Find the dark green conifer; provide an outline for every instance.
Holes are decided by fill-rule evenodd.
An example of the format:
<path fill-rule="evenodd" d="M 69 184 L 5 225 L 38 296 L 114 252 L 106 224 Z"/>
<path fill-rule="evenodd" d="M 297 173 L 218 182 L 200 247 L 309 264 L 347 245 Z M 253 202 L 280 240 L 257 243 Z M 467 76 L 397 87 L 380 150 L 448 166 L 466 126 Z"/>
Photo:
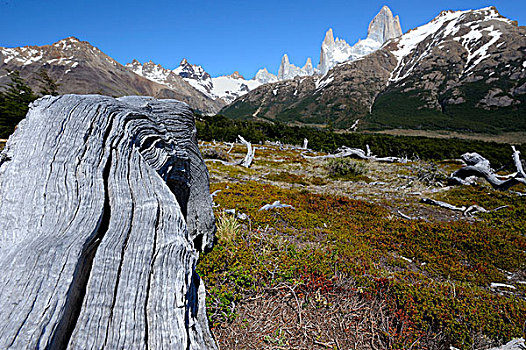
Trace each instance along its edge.
<path fill-rule="evenodd" d="M 26 115 L 28 111 L 30 103 L 34 101 L 37 97 L 32 90 L 21 77 L 19 71 L 8 71 L 11 80 L 4 89 L 4 91 L 0 91 L 0 138 L 7 138 L 14 130 L 16 126 Z"/>
<path fill-rule="evenodd" d="M 56 96 L 60 93 L 58 93 L 58 89 L 60 85 L 53 79 L 49 76 L 46 70 L 42 69 L 40 69 L 40 70 L 37 74 L 37 79 L 40 83 L 40 94 L 45 95 L 49 95 Z"/>

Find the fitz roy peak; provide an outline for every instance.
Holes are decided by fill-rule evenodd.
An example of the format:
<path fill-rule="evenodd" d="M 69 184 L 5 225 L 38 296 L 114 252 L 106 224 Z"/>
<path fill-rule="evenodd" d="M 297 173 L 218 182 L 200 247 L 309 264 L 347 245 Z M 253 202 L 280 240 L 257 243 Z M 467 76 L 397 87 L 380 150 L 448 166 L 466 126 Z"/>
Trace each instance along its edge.
<path fill-rule="evenodd" d="M 305 66 L 301 68 L 290 63 L 288 55 L 284 54 L 282 58 L 277 78 L 280 81 L 292 79 L 296 77 L 310 76 L 327 73 L 332 68 L 339 63 L 353 61 L 359 58 L 367 55 L 381 48 L 383 44 L 392 39 L 401 36 L 402 32 L 398 15 L 394 18 L 391 10 L 386 6 L 383 7 L 370 23 L 368 29 L 368 35 L 366 39 L 358 41 L 354 46 L 350 46 L 346 41 L 340 38 L 335 39 L 332 28 L 327 31 L 320 50 L 320 61 L 317 68 L 313 67 L 311 58 L 308 58 Z M 265 82 L 273 82 L 269 80 Z"/>
<path fill-rule="evenodd" d="M 391 39 L 401 36 L 402 32 L 398 15 L 394 18 L 390 9 L 385 5 L 371 22 L 368 28 L 368 35 L 366 39 L 358 41 L 355 45 L 351 47 L 342 39 L 334 38 L 332 29 L 329 29 L 322 44 L 320 56 L 320 62 L 318 69 L 321 74 L 325 74 L 333 67 L 337 64 L 348 61 L 352 61 L 369 54 L 379 49 L 383 44 Z"/>

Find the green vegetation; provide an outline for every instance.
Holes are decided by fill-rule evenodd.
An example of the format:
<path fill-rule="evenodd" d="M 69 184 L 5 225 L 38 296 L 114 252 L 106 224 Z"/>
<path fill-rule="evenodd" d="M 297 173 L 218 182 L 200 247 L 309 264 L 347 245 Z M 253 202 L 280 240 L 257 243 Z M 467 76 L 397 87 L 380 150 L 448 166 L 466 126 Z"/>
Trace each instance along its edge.
<path fill-rule="evenodd" d="M 526 319 L 526 197 L 494 190 L 484 182 L 477 186 L 442 187 L 448 175 L 463 165 L 456 161 L 422 161 L 388 164 L 355 160 L 303 159 L 300 150 L 266 144 L 257 150 L 253 168 L 230 167 L 210 162 L 211 191 L 221 190 L 214 198 L 218 216 L 226 207 L 248 215 L 248 220 L 235 220 L 240 226 L 231 239 L 218 238 L 218 243 L 211 252 L 201 255 L 197 270 L 208 288 L 207 302 L 209 319 L 219 343 L 228 348 L 234 339 L 251 345 L 240 348 L 323 348 L 446 349 L 452 346 L 462 349 L 487 348 L 523 336 Z M 503 209 L 468 218 L 454 212 L 420 203 L 420 197 L 429 197 L 459 206 L 479 205 L 489 210 L 506 205 Z M 277 200 L 295 207 L 263 211 L 258 209 Z M 244 148 L 236 145 L 230 154 L 235 160 L 244 156 Z M 377 183 L 366 185 L 361 177 L 366 176 Z M 214 148 L 229 149 L 229 145 L 217 143 Z M 525 193 L 526 186 L 520 185 L 513 189 Z"/>
<path fill-rule="evenodd" d="M 430 91 L 416 89 L 409 91 L 404 91 L 405 87 L 396 87 L 387 89 L 376 98 L 371 114 L 365 118 L 368 130 L 377 130 L 403 128 L 407 129 L 446 130 L 497 134 L 504 131 L 524 131 L 526 127 L 526 115 L 523 107 L 526 103 L 526 95 L 511 96 L 506 91 L 512 91 L 514 87 L 520 86 L 526 82 L 526 78 L 513 80 L 498 72 L 505 67 L 497 66 L 492 71 L 494 80 L 489 85 L 487 81 L 492 77 L 481 72 L 477 73 L 481 79 L 471 82 L 465 82 L 456 89 L 464 102 L 457 104 L 451 104 L 447 102 L 451 97 L 452 89 L 441 88 L 445 93 L 437 97 L 430 96 Z M 484 108 L 478 104 L 491 90 L 495 91 L 499 88 L 502 92 L 495 96 L 507 96 L 521 102 L 510 106 Z M 431 109 L 426 104 L 426 99 L 433 100 L 437 99 L 440 104 L 439 109 Z M 416 86 L 414 81 L 406 81 L 407 86 Z M 519 65 L 517 61 L 512 64 Z"/>
<path fill-rule="evenodd" d="M 0 91 L 0 138 L 8 138 L 18 124 L 26 115 L 29 109 L 29 104 L 39 97 L 33 91 L 26 82 L 20 75 L 19 71 L 8 71 L 10 81 L 7 85 L 3 87 L 3 91 Z M 40 70 L 37 74 L 36 78 L 40 84 L 40 93 L 43 95 L 58 95 L 58 89 L 59 85 L 50 77 L 45 70 Z"/>
<path fill-rule="evenodd" d="M 223 240 L 209 253 L 201 257 L 198 269 L 208 288 L 209 317 L 213 327 L 222 327 L 237 318 L 236 305 L 282 285 L 294 286 L 304 315 L 311 309 L 326 309 L 346 293 L 354 293 L 364 306 L 376 301 L 384 303 L 389 322 L 378 320 L 385 328 L 378 333 L 379 341 L 389 348 L 447 348 L 451 345 L 469 350 L 481 337 L 501 341 L 522 336 L 526 313 L 525 291 L 517 285 L 516 293 L 496 293 L 489 288 L 491 282 L 513 283 L 506 277 L 526 269 L 526 215 L 526 198 L 506 195 L 485 205 L 509 204 L 509 209 L 483 216 L 483 220 L 472 222 L 461 221 L 447 222 L 396 219 L 382 206 L 340 196 L 315 194 L 304 190 L 285 189 L 255 182 L 235 183 L 213 183 L 212 190 L 222 189 L 214 199 L 223 208 L 233 208 L 250 216 L 252 221 L 230 240 Z M 450 200 L 479 203 L 485 189 L 463 187 L 448 194 Z M 257 211 L 261 206 L 279 199 L 294 206 L 295 210 Z M 265 335 L 264 341 L 273 343 L 279 333 Z"/>
<path fill-rule="evenodd" d="M 39 70 L 37 80 L 39 81 L 40 85 L 40 91 L 41 95 L 48 95 L 57 96 L 58 94 L 58 89 L 60 85 L 53 79 L 52 79 L 44 69 L 40 69 L 42 70 Z"/>
<path fill-rule="evenodd" d="M 489 142 L 454 139 L 440 139 L 421 137 L 397 136 L 356 133 L 335 133 L 330 130 L 286 125 L 278 122 L 274 123 L 234 120 L 218 115 L 219 116 L 204 117 L 197 120 L 198 137 L 202 140 L 209 141 L 214 140 L 232 142 L 236 140 L 237 135 L 241 135 L 253 143 L 259 143 L 267 140 L 299 145 L 303 143 L 304 138 L 308 139 L 310 148 L 319 151 L 331 152 L 344 145 L 364 149 L 368 143 L 373 153 L 382 156 L 399 156 L 416 157 L 427 160 L 439 160 L 457 158 L 465 152 L 477 152 L 484 155 L 494 166 L 499 167 L 511 164 L 510 149 L 508 145 Z M 522 144 L 519 149 L 526 150 L 526 145 Z"/>
<path fill-rule="evenodd" d="M 7 138 L 14 130 L 16 126 L 25 116 L 29 108 L 29 104 L 34 101 L 37 97 L 21 77 L 18 71 L 8 72 L 11 80 L 4 89 L 4 91 L 0 91 L 0 138 Z"/>
<path fill-rule="evenodd" d="M 365 175 L 367 171 L 366 166 L 364 162 L 353 160 L 349 158 L 334 158 L 328 160 L 325 166 L 328 172 L 329 177 L 333 179 L 363 180 L 369 180 Z"/>

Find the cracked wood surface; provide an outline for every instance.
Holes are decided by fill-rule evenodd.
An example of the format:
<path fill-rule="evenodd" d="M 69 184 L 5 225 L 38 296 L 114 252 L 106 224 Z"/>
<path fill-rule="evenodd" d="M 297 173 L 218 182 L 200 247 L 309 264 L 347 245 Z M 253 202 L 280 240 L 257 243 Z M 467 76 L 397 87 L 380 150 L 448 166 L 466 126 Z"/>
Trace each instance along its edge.
<path fill-rule="evenodd" d="M 208 173 L 198 150 L 192 113 L 186 105 L 174 100 L 159 100 L 143 97 L 127 97 L 116 99 L 100 96 L 65 95 L 60 97 L 45 97 L 36 101 L 9 141 L 0 158 L 0 319 L 0 348 L 99 349 L 191 349 L 216 348 L 206 320 L 204 287 L 195 271 L 199 252 L 212 247 L 215 228 L 208 182 Z"/>

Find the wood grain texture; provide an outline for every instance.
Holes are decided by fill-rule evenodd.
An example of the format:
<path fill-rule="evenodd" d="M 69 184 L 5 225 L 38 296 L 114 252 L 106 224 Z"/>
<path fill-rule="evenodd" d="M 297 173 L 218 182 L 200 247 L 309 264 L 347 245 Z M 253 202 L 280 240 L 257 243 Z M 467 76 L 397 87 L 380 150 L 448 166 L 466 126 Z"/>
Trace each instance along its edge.
<path fill-rule="evenodd" d="M 127 97 L 116 99 L 95 95 L 66 95 L 59 97 L 45 97 L 36 101 L 0 156 L 0 326 L 0 348 L 26 349 L 37 348 L 62 349 L 215 349 L 216 345 L 208 328 L 205 309 L 204 287 L 195 271 L 199 252 L 212 247 L 215 229 L 206 168 L 198 150 L 193 115 L 186 105 L 174 100 L 159 100 L 143 97 Z"/>

